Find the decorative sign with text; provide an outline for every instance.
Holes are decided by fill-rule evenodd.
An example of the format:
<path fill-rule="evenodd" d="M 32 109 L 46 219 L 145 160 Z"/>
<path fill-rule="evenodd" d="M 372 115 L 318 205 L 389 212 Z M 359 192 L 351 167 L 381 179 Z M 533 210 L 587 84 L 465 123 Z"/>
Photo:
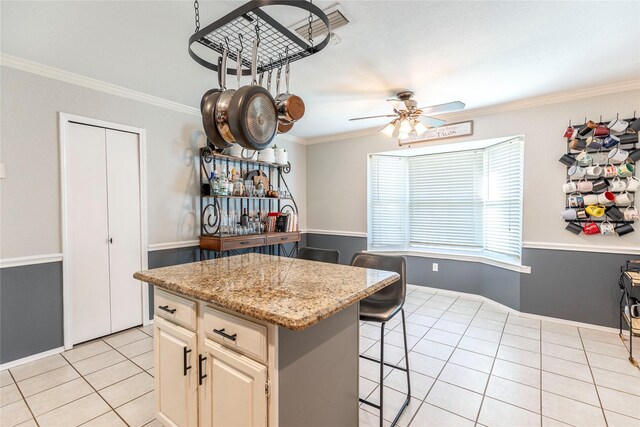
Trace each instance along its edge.
<path fill-rule="evenodd" d="M 405 139 L 398 139 L 398 144 L 401 146 L 425 141 L 443 139 L 463 136 L 472 135 L 473 133 L 473 121 L 467 121 L 463 122 L 455 123 L 433 128 L 429 128 L 426 132 L 421 135 L 412 137 L 411 136 Z"/>

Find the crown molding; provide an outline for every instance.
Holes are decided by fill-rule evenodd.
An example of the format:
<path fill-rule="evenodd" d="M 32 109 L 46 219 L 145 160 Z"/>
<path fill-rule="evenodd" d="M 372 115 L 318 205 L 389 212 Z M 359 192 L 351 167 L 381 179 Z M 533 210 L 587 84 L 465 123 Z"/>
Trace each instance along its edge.
<path fill-rule="evenodd" d="M 476 108 L 454 112 L 441 114 L 437 117 L 452 121 L 457 121 L 506 112 L 560 103 L 570 101 L 605 95 L 634 90 L 640 90 L 640 79 L 614 83 L 562 92 L 519 100 L 496 105 Z M 379 126 L 374 128 L 370 128 L 338 134 L 306 139 L 306 145 L 311 145 L 378 134 Z"/>
<path fill-rule="evenodd" d="M 2 53 L 0 53 L 0 65 L 5 66 L 67 83 L 113 95 L 141 102 L 174 111 L 194 116 L 201 117 L 201 112 L 196 108 L 116 85 L 38 63 Z M 276 138 L 286 141 L 306 145 L 306 141 L 302 138 L 287 134 L 279 134 Z"/>
<path fill-rule="evenodd" d="M 116 85 L 63 70 L 55 68 L 6 54 L 0 54 L 0 65 L 16 69 L 34 74 L 98 91 L 105 93 L 130 99 L 174 111 L 195 116 L 200 116 L 200 110 L 175 102 Z"/>

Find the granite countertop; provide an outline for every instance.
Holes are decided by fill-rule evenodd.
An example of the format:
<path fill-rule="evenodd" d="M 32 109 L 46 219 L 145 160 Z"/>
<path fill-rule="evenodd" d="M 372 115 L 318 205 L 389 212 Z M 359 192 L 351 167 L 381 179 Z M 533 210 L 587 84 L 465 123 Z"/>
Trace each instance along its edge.
<path fill-rule="evenodd" d="M 392 272 L 252 253 L 143 271 L 134 274 L 134 278 L 173 292 L 198 299 L 261 320 L 293 330 L 303 330 L 389 285 L 398 280 L 399 274 Z"/>

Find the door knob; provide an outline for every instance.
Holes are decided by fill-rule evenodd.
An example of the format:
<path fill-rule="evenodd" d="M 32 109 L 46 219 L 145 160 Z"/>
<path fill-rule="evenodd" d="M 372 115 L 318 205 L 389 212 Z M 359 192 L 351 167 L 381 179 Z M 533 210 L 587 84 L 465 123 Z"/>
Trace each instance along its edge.
<path fill-rule="evenodd" d="M 109 238 L 109 243 L 113 244 L 111 243 L 113 243 L 113 239 L 111 238 Z"/>

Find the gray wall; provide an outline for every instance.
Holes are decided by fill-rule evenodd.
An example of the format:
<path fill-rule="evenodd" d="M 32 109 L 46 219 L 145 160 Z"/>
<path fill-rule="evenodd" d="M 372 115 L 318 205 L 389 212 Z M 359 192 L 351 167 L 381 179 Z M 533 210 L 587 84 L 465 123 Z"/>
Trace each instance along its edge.
<path fill-rule="evenodd" d="M 0 363 L 2 364 L 64 346 L 63 335 L 63 302 L 62 279 L 62 262 L 4 268 L 0 269 Z M 148 264 L 150 269 L 198 261 L 200 257 L 199 246 L 153 251 L 149 252 Z M 153 318 L 153 286 L 150 290 L 149 307 L 150 318 Z M 304 246 L 307 237 L 303 234 L 300 246 Z M 289 251 L 293 248 L 291 244 L 285 247 Z"/>
<path fill-rule="evenodd" d="M 519 311 L 534 314 L 616 328 L 619 322 L 618 309 L 620 295 L 617 285 L 620 269 L 626 260 L 639 258 L 633 255 L 540 249 L 525 249 L 523 251 L 523 264 L 531 267 L 531 274 L 520 273 L 480 263 L 407 256 L 407 282 L 412 284 L 481 295 Z M 341 263 L 348 264 L 354 252 L 366 250 L 366 238 L 326 235 L 309 233 L 307 237 L 308 246 L 339 250 Z M 432 272 L 432 262 L 439 263 L 439 272 Z"/>
<path fill-rule="evenodd" d="M 62 262 L 57 262 L 15 267 L 0 269 L 0 363 L 4 363 L 63 346 L 63 312 L 62 289 Z"/>

